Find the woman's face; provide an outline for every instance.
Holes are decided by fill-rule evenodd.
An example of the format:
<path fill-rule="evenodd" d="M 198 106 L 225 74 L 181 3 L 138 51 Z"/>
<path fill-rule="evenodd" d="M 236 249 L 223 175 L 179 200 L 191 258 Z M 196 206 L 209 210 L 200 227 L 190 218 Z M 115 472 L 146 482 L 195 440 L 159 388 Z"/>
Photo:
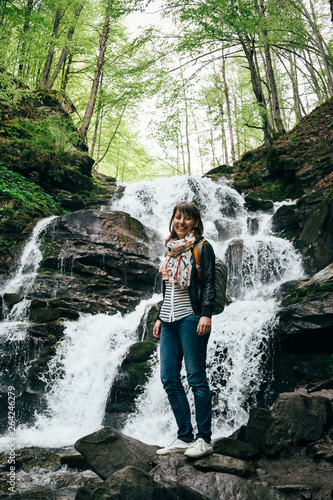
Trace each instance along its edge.
<path fill-rule="evenodd" d="M 187 214 L 182 212 L 178 209 L 175 214 L 173 221 L 173 227 L 179 239 L 183 239 L 193 228 L 198 226 L 199 222 L 199 220 L 196 221 L 194 218 Z"/>

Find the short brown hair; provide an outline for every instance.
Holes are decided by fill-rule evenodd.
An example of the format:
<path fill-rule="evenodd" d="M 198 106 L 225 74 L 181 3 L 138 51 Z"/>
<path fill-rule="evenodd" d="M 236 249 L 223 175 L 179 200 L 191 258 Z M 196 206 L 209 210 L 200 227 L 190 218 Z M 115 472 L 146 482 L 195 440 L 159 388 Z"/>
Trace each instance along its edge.
<path fill-rule="evenodd" d="M 202 238 L 204 229 L 200 211 L 198 207 L 194 203 L 187 201 L 183 201 L 176 204 L 174 208 L 172 216 L 170 220 L 169 227 L 170 234 L 166 240 L 167 244 L 170 240 L 179 239 L 173 227 L 173 220 L 178 209 L 180 212 L 189 216 L 195 220 L 195 222 L 199 221 L 198 226 L 193 229 L 197 242 Z"/>

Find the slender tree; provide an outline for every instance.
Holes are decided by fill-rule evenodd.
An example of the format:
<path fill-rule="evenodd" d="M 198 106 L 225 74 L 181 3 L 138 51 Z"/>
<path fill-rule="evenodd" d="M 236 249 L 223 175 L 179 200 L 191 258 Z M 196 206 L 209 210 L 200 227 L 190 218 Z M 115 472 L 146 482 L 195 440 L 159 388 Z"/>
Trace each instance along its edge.
<path fill-rule="evenodd" d="M 67 40 L 68 44 L 63 48 L 61 54 L 53 72 L 52 75 L 47 82 L 47 87 L 48 89 L 52 89 L 54 83 L 66 59 L 66 58 L 68 51 L 69 45 L 68 45 L 72 40 L 75 28 L 75 24 L 73 24 L 70 28 L 67 36 Z M 77 21 L 83 7 L 83 4 L 79 4 L 76 9 L 75 12 L 75 17 Z"/>
<path fill-rule="evenodd" d="M 100 40 L 99 51 L 95 73 L 89 99 L 84 117 L 81 125 L 79 131 L 81 137 L 84 141 L 87 135 L 87 131 L 92 117 L 96 101 L 96 99 L 102 68 L 104 63 L 106 48 L 109 32 L 110 25 L 112 18 L 112 9 L 114 0 L 108 0 L 103 28 L 102 33 Z"/>
<path fill-rule="evenodd" d="M 45 89 L 48 81 L 51 68 L 53 60 L 55 49 L 55 40 L 53 41 L 49 50 L 45 64 L 40 84 L 40 89 Z M 59 29 L 60 22 L 64 12 L 62 9 L 58 8 L 56 11 L 54 22 L 52 35 L 54 38 L 54 40 L 57 38 Z"/>

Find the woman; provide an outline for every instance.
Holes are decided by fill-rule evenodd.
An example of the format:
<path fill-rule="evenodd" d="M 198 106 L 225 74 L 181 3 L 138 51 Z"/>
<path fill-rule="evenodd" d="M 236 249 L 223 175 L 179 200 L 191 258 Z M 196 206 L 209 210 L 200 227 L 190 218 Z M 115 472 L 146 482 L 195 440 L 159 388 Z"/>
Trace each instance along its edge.
<path fill-rule="evenodd" d="M 185 201 L 175 205 L 170 224 L 170 234 L 166 241 L 166 257 L 160 268 L 163 282 L 163 302 L 153 330 L 153 336 L 160 339 L 161 378 L 178 426 L 177 438 L 169 445 L 157 451 L 160 456 L 183 451 L 186 456 L 196 458 L 213 453 L 211 442 L 211 395 L 206 376 L 206 359 L 207 345 L 211 329 L 211 319 L 215 298 L 215 257 L 213 249 L 209 242 L 204 241 L 202 248 L 201 261 L 202 280 L 199 279 L 194 260 L 193 248 L 203 237 L 203 225 L 199 209 L 192 203 Z M 180 378 L 181 366 L 184 357 L 187 378 L 194 395 L 197 432 L 195 441 L 191 421 L 190 407 Z"/>

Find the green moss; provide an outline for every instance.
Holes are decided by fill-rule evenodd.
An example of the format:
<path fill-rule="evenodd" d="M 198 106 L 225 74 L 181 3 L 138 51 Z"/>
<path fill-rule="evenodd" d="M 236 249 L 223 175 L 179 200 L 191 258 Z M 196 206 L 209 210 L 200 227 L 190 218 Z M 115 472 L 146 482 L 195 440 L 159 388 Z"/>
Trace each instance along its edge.
<path fill-rule="evenodd" d="M 325 282 L 327 283 L 315 284 L 303 287 L 289 294 L 283 299 L 282 304 L 284 306 L 292 305 L 301 301 L 302 299 L 311 297 L 319 293 L 333 292 L 333 283 L 329 283 Z"/>
<path fill-rule="evenodd" d="M 62 212 L 60 204 L 54 201 L 55 200 L 36 184 L 28 180 L 23 176 L 6 168 L 3 161 L 0 161 L 0 261 L 1 255 L 8 256 L 8 251 L 18 243 L 18 239 L 23 229 L 34 219 L 43 218 L 52 214 L 58 214 Z"/>
<path fill-rule="evenodd" d="M 139 364 L 148 360 L 155 351 L 157 347 L 154 341 L 144 341 L 142 342 L 137 342 L 131 346 L 128 354 L 125 359 L 125 363 L 130 363 Z"/>
<path fill-rule="evenodd" d="M 313 375 L 314 379 L 322 379 L 331 378 L 333 375 L 333 354 L 324 353 L 321 353 L 317 354 L 313 354 L 314 359 L 317 366 L 317 367 Z"/>

